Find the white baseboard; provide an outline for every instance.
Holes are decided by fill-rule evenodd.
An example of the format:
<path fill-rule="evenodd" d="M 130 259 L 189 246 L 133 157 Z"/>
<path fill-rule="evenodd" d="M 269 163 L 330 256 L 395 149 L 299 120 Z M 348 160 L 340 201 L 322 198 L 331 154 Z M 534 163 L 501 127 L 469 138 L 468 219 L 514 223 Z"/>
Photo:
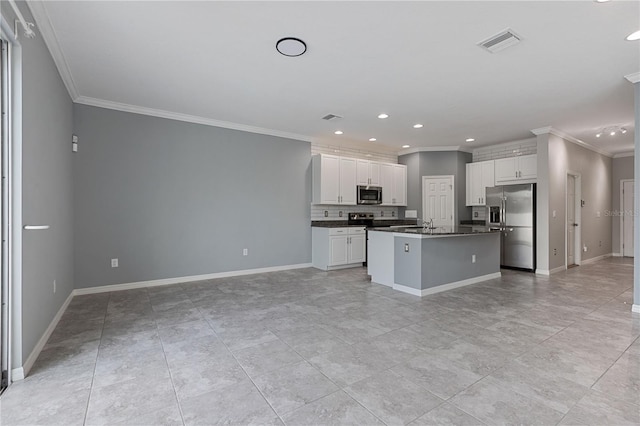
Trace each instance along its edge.
<path fill-rule="evenodd" d="M 623 257 L 622 253 L 612 253 L 611 256 L 614 257 Z"/>
<path fill-rule="evenodd" d="M 632 312 L 639 313 L 640 313 L 640 305 L 636 304 L 633 304 L 632 307 Z"/>
<path fill-rule="evenodd" d="M 398 284 L 393 284 L 392 288 L 395 290 L 412 295 L 421 297 L 422 295 L 421 290 L 406 286 Z"/>
<path fill-rule="evenodd" d="M 492 279 L 501 278 L 501 272 L 497 272 L 495 273 L 489 274 L 464 280 L 445 284 L 434 287 L 421 290 L 398 284 L 393 284 L 393 289 L 406 293 L 422 297 L 428 295 L 450 290 L 457 288 L 474 284 Z"/>
<path fill-rule="evenodd" d="M 311 263 L 289 265 L 243 270 L 232 271 L 191 276 L 162 279 L 101 286 L 76 289 L 74 291 L 74 295 L 83 295 L 107 292 L 127 290 L 167 285 L 206 280 L 256 274 L 306 268 L 312 267 Z"/>
<path fill-rule="evenodd" d="M 612 257 L 613 254 L 612 253 L 608 253 L 603 255 L 592 258 L 586 260 L 582 260 L 581 262 L 581 266 L 582 265 L 593 263 L 607 258 Z"/>
<path fill-rule="evenodd" d="M 36 361 L 40 353 L 58 324 L 60 320 L 74 296 L 74 292 L 72 291 L 58 311 L 45 331 L 31 352 L 21 368 L 12 370 L 12 381 L 21 380 L 26 377 Z M 21 372 L 17 372 L 16 370 L 22 370 Z"/>
<path fill-rule="evenodd" d="M 11 370 L 11 382 L 19 381 L 24 379 L 25 377 L 24 369 L 23 367 L 19 367 Z"/>
<path fill-rule="evenodd" d="M 537 269 L 535 270 L 535 274 L 549 276 L 556 273 L 561 272 L 566 270 L 566 266 L 562 266 L 549 270 L 541 269 Z"/>

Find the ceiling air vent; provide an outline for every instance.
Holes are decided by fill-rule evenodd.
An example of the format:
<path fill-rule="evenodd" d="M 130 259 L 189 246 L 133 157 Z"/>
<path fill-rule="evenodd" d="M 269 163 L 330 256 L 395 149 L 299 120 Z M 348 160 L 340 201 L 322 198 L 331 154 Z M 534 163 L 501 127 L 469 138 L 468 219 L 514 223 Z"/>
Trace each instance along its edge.
<path fill-rule="evenodd" d="M 330 121 L 337 120 L 342 118 L 344 118 L 338 115 L 332 114 L 328 114 L 325 116 L 321 118 L 324 120 Z"/>
<path fill-rule="evenodd" d="M 516 34 L 511 29 L 507 29 L 485 40 L 478 43 L 479 46 L 493 53 L 503 50 L 520 42 L 522 38 Z"/>

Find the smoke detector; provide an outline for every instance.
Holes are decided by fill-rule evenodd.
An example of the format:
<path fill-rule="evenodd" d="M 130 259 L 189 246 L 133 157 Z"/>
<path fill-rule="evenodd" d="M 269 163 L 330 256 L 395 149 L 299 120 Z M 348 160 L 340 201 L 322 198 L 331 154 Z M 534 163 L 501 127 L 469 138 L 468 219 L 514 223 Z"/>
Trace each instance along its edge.
<path fill-rule="evenodd" d="M 492 53 L 495 53 L 505 49 L 519 43 L 523 39 L 512 30 L 509 28 L 489 38 L 476 44 L 481 47 L 487 50 Z"/>
<path fill-rule="evenodd" d="M 329 121 L 330 121 L 342 119 L 343 117 L 338 115 L 332 114 L 328 114 L 321 118 L 324 120 Z"/>

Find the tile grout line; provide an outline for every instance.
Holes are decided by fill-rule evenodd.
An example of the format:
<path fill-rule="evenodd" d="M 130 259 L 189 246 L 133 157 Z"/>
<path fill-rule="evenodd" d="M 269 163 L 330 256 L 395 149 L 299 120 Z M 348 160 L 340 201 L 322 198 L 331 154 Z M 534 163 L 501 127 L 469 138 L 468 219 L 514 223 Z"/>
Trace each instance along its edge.
<path fill-rule="evenodd" d="M 159 330 L 156 322 L 156 332 L 160 341 L 164 359 L 166 364 L 174 395 L 178 408 L 183 426 L 187 425 L 184 419 L 184 414 L 182 409 L 175 385 L 172 371 L 169 365 L 166 354 L 163 340 L 160 335 Z"/>
<path fill-rule="evenodd" d="M 112 296 L 112 292 L 109 292 L 109 297 L 106 304 L 105 309 L 100 337 L 100 342 L 98 346 L 98 350 L 96 351 L 96 355 L 89 394 L 85 411 L 85 415 L 83 421 L 83 425 L 87 425 L 87 419 L 89 411 L 89 407 L 94 388 L 94 384 L 97 367 L 97 363 L 99 356 L 100 352 L 100 348 L 102 345 L 102 339 L 104 334 L 104 330 L 108 313 L 108 309 L 110 301 Z"/>
<path fill-rule="evenodd" d="M 209 325 L 214 334 L 224 346 L 239 366 L 243 371 L 245 375 L 250 381 L 254 387 L 259 393 L 263 399 L 269 406 L 273 412 L 284 425 L 284 422 L 280 415 L 274 408 L 270 402 L 269 402 L 265 396 L 242 365 L 237 359 L 234 353 L 230 350 L 228 346 L 221 337 L 219 337 L 216 331 L 210 323 L 208 319 L 204 318 L 205 322 Z"/>
<path fill-rule="evenodd" d="M 339 384 L 335 383 L 332 379 L 327 376 L 318 368 L 314 365 L 307 359 L 299 353 L 290 345 L 285 341 L 276 336 L 281 341 L 299 356 L 301 357 L 304 362 L 305 362 L 319 373 L 337 387 L 336 391 L 320 397 L 306 403 L 302 406 L 290 411 L 289 414 L 307 405 L 317 401 L 328 396 L 336 393 L 341 392 L 345 393 L 349 398 L 368 412 L 377 419 L 384 424 L 386 424 L 385 422 L 354 398 L 347 392 Z M 340 340 L 348 346 L 352 347 L 354 345 L 343 341 L 339 337 L 335 336 L 327 330 L 321 327 L 324 330 L 332 336 Z M 269 331 L 276 335 L 273 331 L 269 329 Z M 322 355 L 321 353 L 316 356 Z"/>

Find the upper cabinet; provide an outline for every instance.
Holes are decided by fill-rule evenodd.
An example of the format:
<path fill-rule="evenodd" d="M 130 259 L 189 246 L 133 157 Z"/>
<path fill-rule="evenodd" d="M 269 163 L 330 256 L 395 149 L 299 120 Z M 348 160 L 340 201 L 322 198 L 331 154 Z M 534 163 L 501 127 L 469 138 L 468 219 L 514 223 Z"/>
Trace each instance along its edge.
<path fill-rule="evenodd" d="M 376 162 L 367 160 L 361 160 L 356 160 L 357 178 L 357 185 L 367 185 L 380 186 L 380 171 L 381 163 Z"/>
<path fill-rule="evenodd" d="M 534 183 L 537 177 L 537 154 L 523 156 L 513 157 L 495 160 L 495 185 L 502 185 L 504 184 L 529 182 Z"/>
<path fill-rule="evenodd" d="M 325 204 L 329 205 L 333 204 L 356 205 L 356 159 L 322 154 L 314 156 L 312 160 L 313 178 L 313 187 L 312 200 L 313 204 Z"/>
<path fill-rule="evenodd" d="M 486 205 L 486 187 L 494 187 L 494 160 L 471 163 L 466 164 L 466 206 L 482 206 Z"/>
<path fill-rule="evenodd" d="M 407 170 L 405 165 L 378 162 L 324 154 L 317 154 L 312 157 L 312 172 L 313 180 L 312 203 L 328 205 L 357 205 L 357 185 L 363 185 L 382 186 L 383 205 L 390 206 L 406 206 L 407 200 Z"/>
<path fill-rule="evenodd" d="M 407 202 L 407 165 L 382 163 L 380 167 L 380 181 L 382 189 L 382 206 L 406 206 Z"/>

